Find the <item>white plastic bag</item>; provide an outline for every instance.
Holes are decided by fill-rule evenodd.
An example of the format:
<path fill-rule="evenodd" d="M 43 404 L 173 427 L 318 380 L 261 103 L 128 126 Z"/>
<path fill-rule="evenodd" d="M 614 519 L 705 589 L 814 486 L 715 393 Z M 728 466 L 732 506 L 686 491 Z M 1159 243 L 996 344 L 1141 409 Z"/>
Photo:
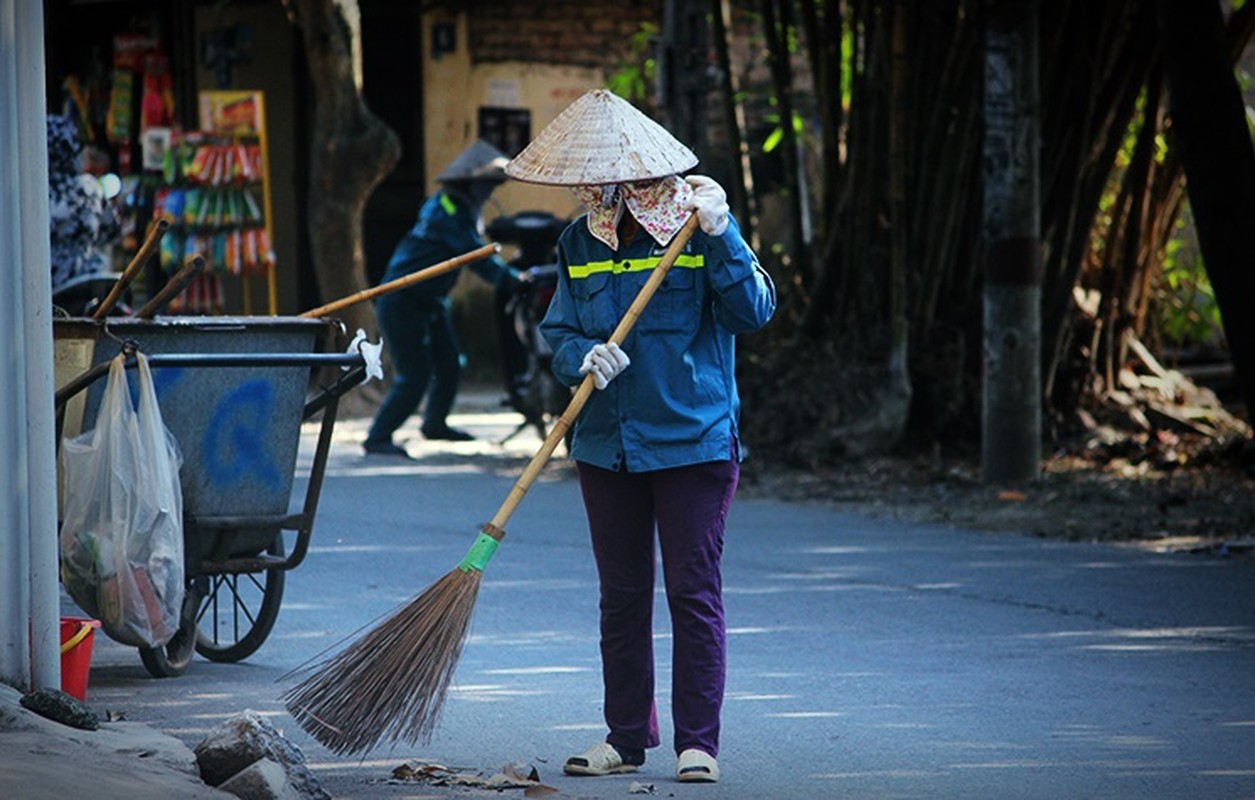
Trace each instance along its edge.
<path fill-rule="evenodd" d="M 166 644 L 178 629 L 184 593 L 183 503 L 178 473 L 182 460 L 176 441 L 162 422 L 147 358 L 137 353 L 138 410 L 131 402 L 123 355 L 119 354 L 112 363 L 94 430 L 62 442 L 61 462 L 66 496 L 60 535 L 61 580 L 69 595 L 85 612 L 100 620 L 107 635 L 123 644 L 152 648 Z"/>

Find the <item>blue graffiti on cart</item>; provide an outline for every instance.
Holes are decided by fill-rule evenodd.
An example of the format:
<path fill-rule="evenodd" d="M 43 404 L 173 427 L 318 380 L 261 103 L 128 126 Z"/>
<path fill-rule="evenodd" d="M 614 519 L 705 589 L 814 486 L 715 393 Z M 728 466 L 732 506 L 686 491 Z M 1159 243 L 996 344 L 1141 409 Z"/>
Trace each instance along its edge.
<path fill-rule="evenodd" d="M 258 379 L 246 382 L 222 396 L 207 423 L 203 447 L 204 467 L 211 482 L 219 486 L 245 481 L 260 482 L 273 489 L 281 486 L 281 473 L 274 461 L 264 448 L 267 437 L 267 426 L 273 416 L 274 392 L 270 381 Z"/>

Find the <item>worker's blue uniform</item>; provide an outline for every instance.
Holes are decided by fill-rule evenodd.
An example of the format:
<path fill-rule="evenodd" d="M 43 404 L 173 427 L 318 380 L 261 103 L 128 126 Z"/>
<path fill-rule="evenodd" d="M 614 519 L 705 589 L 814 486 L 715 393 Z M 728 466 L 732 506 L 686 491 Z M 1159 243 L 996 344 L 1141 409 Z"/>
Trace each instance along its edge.
<path fill-rule="evenodd" d="M 417 410 L 426 394 L 423 429 L 432 433 L 447 429 L 446 419 L 458 391 L 462 362 L 462 357 L 450 313 L 449 293 L 461 272 L 460 268 L 442 275 L 380 296 L 375 302 L 377 320 L 392 361 L 392 384 L 374 419 L 366 440 L 366 445 L 390 443 L 393 433 Z M 484 244 L 477 225 L 477 214 L 463 198 L 442 189 L 423 202 L 416 222 L 398 244 L 381 280 L 386 283 L 478 248 Z M 512 269 L 496 256 L 469 263 L 469 268 L 490 284 L 515 280 Z"/>
<path fill-rule="evenodd" d="M 776 298 L 772 282 L 730 218 L 727 232 L 717 238 L 696 231 L 622 345 L 632 365 L 603 390 L 594 393 L 574 425 L 571 457 L 603 468 L 636 472 L 673 467 L 727 458 L 738 435 L 739 398 L 735 382 L 734 336 L 763 327 L 773 314 Z M 590 235 L 583 216 L 568 227 L 559 240 L 559 285 L 541 331 L 554 350 L 553 369 L 560 381 L 576 386 L 582 361 L 591 346 L 607 340 L 666 250 L 642 231 L 616 251 Z"/>

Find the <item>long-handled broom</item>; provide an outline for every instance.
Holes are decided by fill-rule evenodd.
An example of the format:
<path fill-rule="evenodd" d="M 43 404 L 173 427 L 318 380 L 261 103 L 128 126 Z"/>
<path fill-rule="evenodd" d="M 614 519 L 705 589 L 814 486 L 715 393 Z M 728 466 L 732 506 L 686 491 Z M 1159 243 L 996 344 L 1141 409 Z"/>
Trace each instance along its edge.
<path fill-rule="evenodd" d="M 451 271 L 465 264 L 494 255 L 501 251 L 501 245 L 494 243 L 490 243 L 468 252 L 374 287 L 359 291 L 337 300 L 304 312 L 300 316 L 308 318 L 318 318 L 352 305 L 369 300 L 387 293 L 428 280 Z"/>
<path fill-rule="evenodd" d="M 338 754 L 365 752 L 386 738 L 413 743 L 429 740 L 438 721 L 444 699 L 463 646 L 485 568 L 504 536 L 506 523 L 595 389 L 591 373 L 582 381 L 569 404 L 490 521 L 484 524 L 462 562 L 398 612 L 384 620 L 343 651 L 323 663 L 316 672 L 282 695 L 286 707 L 303 729 Z M 619 344 L 624 340 L 696 228 L 698 220 L 694 214 L 674 238 L 651 275 L 608 340 Z"/>

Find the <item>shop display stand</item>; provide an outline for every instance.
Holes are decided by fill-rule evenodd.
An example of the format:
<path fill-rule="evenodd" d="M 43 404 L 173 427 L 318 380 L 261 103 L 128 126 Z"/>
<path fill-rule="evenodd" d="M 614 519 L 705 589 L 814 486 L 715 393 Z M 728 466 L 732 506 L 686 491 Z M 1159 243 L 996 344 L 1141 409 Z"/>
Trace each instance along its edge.
<path fill-rule="evenodd" d="M 222 282 L 234 279 L 239 287 L 239 305 L 244 315 L 254 314 L 254 278 L 265 277 L 266 309 L 271 316 L 277 314 L 277 288 L 272 232 L 271 188 L 263 93 L 244 91 L 205 91 L 200 93 L 200 130 L 185 133 L 168 143 L 162 174 L 162 184 L 154 195 L 154 212 L 172 223 L 162 247 L 162 263 L 169 269 L 176 269 L 185 256 L 195 253 L 204 256 L 211 271 L 188 287 L 178 306 L 197 313 L 223 313 L 227 303 Z"/>

